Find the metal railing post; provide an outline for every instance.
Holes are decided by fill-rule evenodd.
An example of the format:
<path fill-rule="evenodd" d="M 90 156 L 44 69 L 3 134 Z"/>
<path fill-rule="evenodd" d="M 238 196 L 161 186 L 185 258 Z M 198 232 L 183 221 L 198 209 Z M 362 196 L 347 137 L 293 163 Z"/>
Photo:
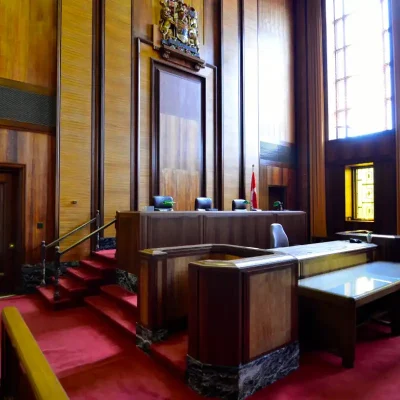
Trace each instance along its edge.
<path fill-rule="evenodd" d="M 96 212 L 96 229 L 97 231 L 100 227 L 100 213 L 98 209 Z M 100 239 L 100 233 L 99 231 L 96 235 L 96 248 L 95 246 L 96 251 L 99 251 L 100 247 L 99 245 Z"/>
<path fill-rule="evenodd" d="M 46 243 L 47 242 L 43 241 L 41 243 L 41 251 L 42 269 L 42 279 L 41 286 L 45 286 L 46 284 Z"/>
<path fill-rule="evenodd" d="M 54 294 L 54 300 L 56 301 L 60 299 L 59 285 L 60 265 L 60 257 L 61 259 L 60 247 L 58 246 L 54 249 L 56 250 L 55 259 L 55 278 L 54 287 L 55 285 Z"/>

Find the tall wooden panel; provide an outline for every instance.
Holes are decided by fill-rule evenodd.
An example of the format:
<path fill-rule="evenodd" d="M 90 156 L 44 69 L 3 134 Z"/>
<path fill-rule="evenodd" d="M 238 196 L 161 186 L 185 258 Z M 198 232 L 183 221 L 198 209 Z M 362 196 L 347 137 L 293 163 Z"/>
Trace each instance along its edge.
<path fill-rule="evenodd" d="M 131 0 L 106 0 L 105 5 L 105 60 L 104 83 L 104 206 L 104 222 L 106 223 L 115 218 L 116 210 L 130 210 L 130 179 L 131 111 Z M 111 227 L 105 231 L 104 236 L 115 236 L 115 228 Z"/>
<path fill-rule="evenodd" d="M 260 207 L 264 209 L 270 209 L 269 192 L 269 186 L 281 186 L 286 193 L 284 208 L 296 209 L 295 193 L 296 187 L 295 156 L 294 83 L 293 1 L 289 0 L 259 0 L 258 5 L 258 52 L 259 84 L 258 107 L 260 150 L 260 179 L 259 183 Z"/>
<path fill-rule="evenodd" d="M 43 87 L 55 92 L 56 86 L 56 37 L 57 15 L 57 0 L 0 0 L 0 77 Z"/>
<path fill-rule="evenodd" d="M 4 129 L 0 129 L 0 167 L 4 164 L 21 164 L 25 166 L 25 236 L 24 244 L 25 246 L 25 255 L 24 260 L 28 263 L 37 263 L 40 258 L 40 245 L 42 240 L 51 241 L 54 239 L 54 209 L 55 177 L 54 173 L 55 169 L 55 140 L 54 136 L 36 133 L 13 131 Z M 38 228 L 37 223 L 41 221 L 44 225 L 43 229 Z"/>
<path fill-rule="evenodd" d="M 293 61 L 293 19 L 292 0 L 259 0 L 259 34 L 258 38 L 259 62 L 259 113 L 260 141 L 279 144 L 294 143 L 294 87 L 293 76 L 294 72 Z"/>
<path fill-rule="evenodd" d="M 222 205 L 225 210 L 230 210 L 232 199 L 238 198 L 239 194 L 240 158 L 240 126 L 239 87 L 240 72 L 239 49 L 239 17 L 238 0 L 222 0 L 222 23 L 223 27 L 222 50 L 222 78 L 223 88 L 222 97 L 223 153 L 223 198 Z"/>
<path fill-rule="evenodd" d="M 204 107 L 205 81 L 192 74 L 188 74 L 157 64 L 154 67 L 153 75 L 155 90 L 154 96 L 153 121 L 153 193 L 157 195 L 171 195 L 176 203 L 174 208 L 181 211 L 193 210 L 195 198 L 205 194 L 203 169 L 204 163 Z"/>
<path fill-rule="evenodd" d="M 244 63 L 243 67 L 244 93 L 243 105 L 245 145 L 244 147 L 245 171 L 245 188 L 246 198 L 250 199 L 250 194 L 252 167 L 254 165 L 257 189 L 259 186 L 259 111 L 258 107 L 259 89 L 258 49 L 258 0 L 244 0 L 243 19 L 243 42 L 244 46 L 243 55 Z"/>
<path fill-rule="evenodd" d="M 59 134 L 60 162 L 60 236 L 91 218 L 91 126 L 92 60 L 92 0 L 61 0 L 61 28 L 60 93 L 60 130 Z M 89 241 L 70 252 L 65 259 L 77 259 L 89 253 Z M 88 227 L 65 241 L 62 248 L 66 247 L 90 232 Z"/>

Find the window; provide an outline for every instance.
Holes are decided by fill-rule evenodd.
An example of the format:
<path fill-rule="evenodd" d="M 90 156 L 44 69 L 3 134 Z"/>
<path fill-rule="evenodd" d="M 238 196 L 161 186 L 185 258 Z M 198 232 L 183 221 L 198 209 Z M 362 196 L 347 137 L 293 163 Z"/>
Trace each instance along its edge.
<path fill-rule="evenodd" d="M 345 170 L 345 174 L 346 219 L 350 220 L 369 221 L 374 221 L 374 169 L 373 164 L 360 164 L 362 165 L 348 166 Z"/>
<path fill-rule="evenodd" d="M 329 140 L 357 136 L 385 131 L 393 129 L 392 61 L 391 40 L 392 31 L 389 14 L 389 0 L 326 0 L 326 20 L 327 28 L 326 32 L 327 48 L 328 88 Z"/>

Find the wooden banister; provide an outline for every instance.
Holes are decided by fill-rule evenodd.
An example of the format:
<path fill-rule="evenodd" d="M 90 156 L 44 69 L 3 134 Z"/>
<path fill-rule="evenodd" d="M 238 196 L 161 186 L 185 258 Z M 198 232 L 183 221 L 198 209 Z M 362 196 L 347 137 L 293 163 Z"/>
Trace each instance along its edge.
<path fill-rule="evenodd" d="M 2 360 L 1 367 L 2 387 L 1 394 L 3 399 L 16 396 L 17 394 L 12 392 L 17 389 L 15 383 L 19 381 L 19 377 L 13 375 L 20 373 L 19 363 L 27 378 L 33 394 L 37 400 L 68 400 L 68 397 L 33 336 L 16 307 L 5 307 L 2 312 Z M 17 368 L 13 367 L 17 364 Z"/>

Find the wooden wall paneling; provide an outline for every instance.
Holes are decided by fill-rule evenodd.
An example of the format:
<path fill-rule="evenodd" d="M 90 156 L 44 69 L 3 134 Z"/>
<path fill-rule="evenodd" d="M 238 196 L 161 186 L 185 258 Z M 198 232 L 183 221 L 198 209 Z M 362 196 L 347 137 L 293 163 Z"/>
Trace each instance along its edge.
<path fill-rule="evenodd" d="M 294 143 L 295 139 L 294 134 L 294 64 L 293 15 L 292 0 L 259 0 L 258 52 L 259 56 L 259 117 L 260 141 L 272 143 Z"/>
<path fill-rule="evenodd" d="M 68 0 L 62 0 L 60 17 L 61 21 L 60 78 L 60 131 L 59 135 L 60 157 L 60 214 L 59 219 L 61 236 L 81 224 L 91 219 L 91 116 L 92 106 L 91 102 L 92 88 L 92 1 Z M 65 260 L 70 259 L 75 260 L 90 253 L 90 243 L 86 242 L 66 255 Z M 89 233 L 90 229 L 86 228 L 63 242 L 63 249 Z"/>
<path fill-rule="evenodd" d="M 258 0 L 245 0 L 243 4 L 243 76 L 244 91 L 243 96 L 244 140 L 244 158 L 245 162 L 244 187 L 246 198 L 250 200 L 250 193 L 252 169 L 253 164 L 254 168 L 257 189 L 259 189 L 259 112 L 258 104 L 259 96 L 258 45 Z"/>
<path fill-rule="evenodd" d="M 222 0 L 222 25 L 223 35 L 221 39 L 221 46 L 222 50 L 221 63 L 223 65 L 222 76 L 222 110 L 223 140 L 223 194 L 222 207 L 226 210 L 231 210 L 232 200 L 239 197 L 240 161 L 240 101 L 239 97 L 240 91 L 239 79 L 240 73 L 239 46 L 239 7 L 238 0 Z"/>
<path fill-rule="evenodd" d="M 178 211 L 193 210 L 195 198 L 205 195 L 205 171 L 204 167 L 205 145 L 205 108 L 206 94 L 205 79 L 201 78 L 196 75 L 184 72 L 179 69 L 171 68 L 162 63 L 153 61 L 153 71 L 152 150 L 152 191 L 154 195 L 171 195 L 176 203 L 174 209 Z"/>
<path fill-rule="evenodd" d="M 394 132 L 387 133 L 343 140 L 327 141 L 326 146 L 326 199 L 327 226 L 329 235 L 345 230 L 364 229 L 372 230 L 377 233 L 388 234 L 396 234 L 396 185 L 395 181 L 396 139 Z M 345 166 L 373 161 L 375 170 L 375 222 L 345 221 Z"/>
<path fill-rule="evenodd" d="M 40 245 L 42 240 L 51 241 L 54 239 L 54 197 L 55 177 L 54 173 L 55 161 L 55 137 L 49 135 L 0 129 L 0 167 L 5 164 L 13 164 L 25 167 L 25 216 L 24 220 L 25 224 L 25 235 L 24 240 L 25 254 L 22 262 L 29 263 L 35 263 L 39 261 L 40 253 Z M 37 225 L 38 222 L 44 222 L 44 229 L 38 229 Z"/>
<path fill-rule="evenodd" d="M 394 108 L 396 139 L 396 169 L 397 205 L 396 209 L 397 213 L 397 234 L 400 234 L 400 3 L 397 1 L 391 1 L 392 13 L 392 25 L 393 55 L 394 61 L 393 65 L 394 93 L 395 102 Z"/>
<path fill-rule="evenodd" d="M 139 37 L 144 39 L 151 40 L 152 38 L 153 26 L 152 28 L 154 10 L 153 9 L 153 0 L 132 0 L 132 7 L 134 11 L 133 25 L 133 31 L 134 37 Z"/>
<path fill-rule="evenodd" d="M 204 44 L 202 49 L 201 56 L 207 63 L 215 65 L 220 65 L 220 37 L 219 33 L 220 29 L 220 4 L 219 0 L 204 0 L 204 30 Z"/>
<path fill-rule="evenodd" d="M 0 51 L 1 56 L 0 69 L 0 77 L 36 85 L 49 89 L 54 93 L 56 89 L 56 73 L 57 1 L 51 0 L 20 0 L 16 1 L 0 0 L 0 7 Z"/>
<path fill-rule="evenodd" d="M 104 55 L 105 59 L 104 82 L 104 224 L 115 218 L 116 210 L 129 210 L 131 201 L 130 197 L 131 171 L 130 157 L 131 127 L 131 64 L 132 60 L 131 53 L 131 0 L 106 0 L 105 5 L 105 42 Z M 113 225 L 104 232 L 105 236 L 115 236 L 115 229 Z"/>
<path fill-rule="evenodd" d="M 284 202 L 284 208 L 290 210 L 295 210 L 297 204 L 296 197 L 296 170 L 292 167 L 288 165 L 274 165 L 274 163 L 261 160 L 259 169 L 260 173 L 259 184 L 260 202 L 259 207 L 267 211 L 270 207 L 269 202 L 269 186 L 281 186 L 285 187 L 286 193 L 286 198 Z"/>

